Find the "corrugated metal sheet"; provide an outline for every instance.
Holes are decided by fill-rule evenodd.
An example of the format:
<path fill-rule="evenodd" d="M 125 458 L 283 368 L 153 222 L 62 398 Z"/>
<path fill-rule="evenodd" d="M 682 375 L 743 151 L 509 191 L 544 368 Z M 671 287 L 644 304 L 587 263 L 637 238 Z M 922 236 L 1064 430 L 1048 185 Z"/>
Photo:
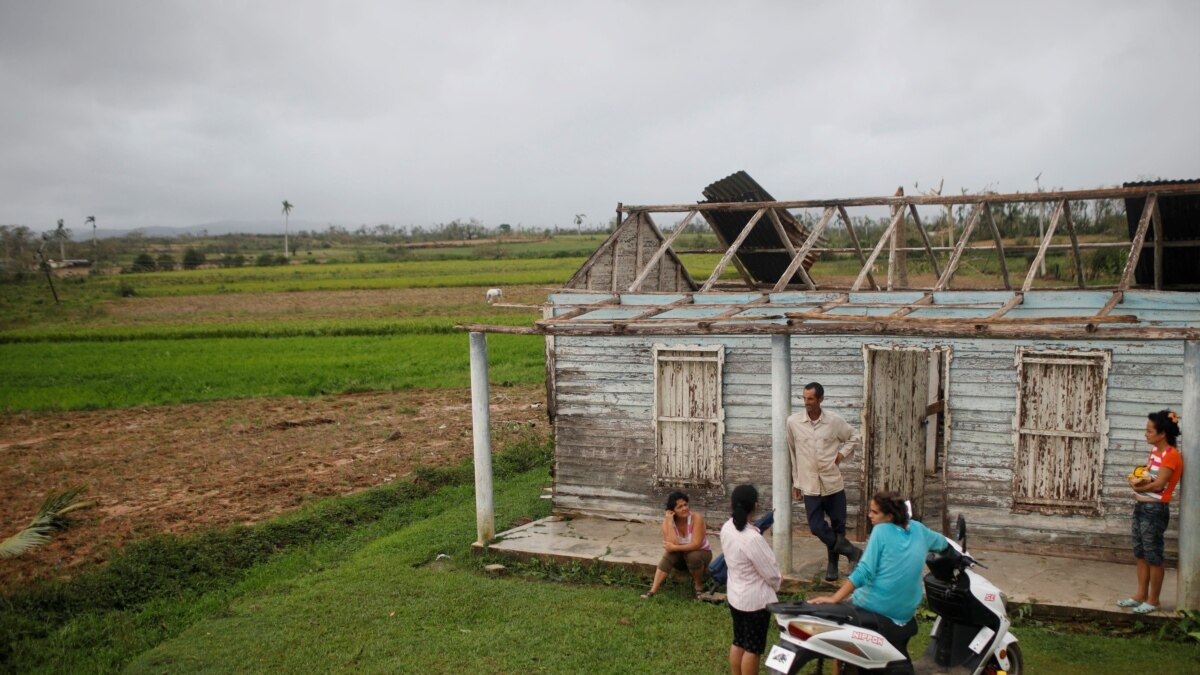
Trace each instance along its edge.
<path fill-rule="evenodd" d="M 736 255 L 748 272 L 759 282 L 774 284 L 786 270 L 792 259 L 786 252 L 774 253 L 762 252 L 755 249 L 781 249 L 785 246 L 769 217 L 765 215 L 755 226 L 742 245 Z M 773 197 L 744 171 L 740 171 L 707 186 L 702 192 L 708 202 L 749 202 L 776 201 Z M 754 210 L 741 211 L 719 211 L 705 212 L 704 216 L 714 230 L 718 232 L 726 244 L 733 242 L 740 234 L 754 214 Z M 777 212 L 794 248 L 801 246 L 809 234 L 808 230 L 786 211 L 781 209 Z M 808 254 L 804 263 L 805 270 L 810 269 L 816 260 L 816 254 Z M 803 278 L 797 272 L 789 284 L 803 284 Z"/>
<path fill-rule="evenodd" d="M 1159 212 L 1162 219 L 1163 241 L 1200 241 L 1200 195 L 1159 197 Z M 1193 264 L 1200 254 L 1200 246 L 1165 248 L 1163 252 L 1163 288 L 1200 288 L 1200 266 Z M 1153 252 L 1150 247 L 1143 250 L 1135 270 L 1135 280 L 1137 284 L 1152 287 L 1154 283 Z M 1145 198 L 1125 199 L 1128 228 L 1131 240 L 1135 235 L 1145 204 Z M 1200 182 L 1199 179 L 1128 182 L 1121 187 L 1137 187 L 1182 184 Z M 1154 229 L 1152 225 L 1148 232 L 1146 242 L 1154 241 Z"/>

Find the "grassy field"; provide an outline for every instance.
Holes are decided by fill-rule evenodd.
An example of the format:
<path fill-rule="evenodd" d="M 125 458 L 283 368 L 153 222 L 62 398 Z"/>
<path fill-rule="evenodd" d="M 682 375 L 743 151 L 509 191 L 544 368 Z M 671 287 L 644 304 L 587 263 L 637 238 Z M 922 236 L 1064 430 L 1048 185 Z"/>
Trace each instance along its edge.
<path fill-rule="evenodd" d="M 617 571 L 517 564 L 514 577 L 488 578 L 468 550 L 475 524 L 468 470 L 437 473 L 447 484 L 434 494 L 372 511 L 370 504 L 396 498 L 398 486 L 356 496 L 352 505 L 338 511 L 339 500 L 319 504 L 257 535 L 261 541 L 292 542 L 239 570 L 212 569 L 207 561 L 221 559 L 221 550 L 255 538 L 254 530 L 204 539 L 189 546 L 158 540 L 155 551 L 184 550 L 204 562 L 182 576 L 152 564 L 163 556 L 133 551 L 134 563 L 116 562 L 117 571 L 150 590 L 114 606 L 110 595 L 120 590 L 86 577 L 38 596 L 9 598 L 13 605 L 3 617 L 11 651 L 6 665 L 19 672 L 317 672 L 350 670 L 368 672 L 597 672 L 602 673 L 727 672 L 728 614 L 726 608 L 691 601 L 673 584 L 652 603 L 636 597 L 647 581 Z M 1155 673 L 1195 673 L 1200 651 L 1194 643 L 1071 632 L 1038 625 L 1019 625 L 1016 630 L 1030 673 L 1088 674 L 1137 672 L 1152 651 Z M 497 480 L 496 503 L 498 525 L 546 515 L 547 502 L 538 498 L 549 479 L 544 466 Z M 96 607 L 15 619 L 13 614 L 38 598 L 57 598 L 62 606 L 81 592 L 97 593 Z M 304 535 L 304 523 L 327 523 L 336 512 L 356 525 Z M 924 646 L 928 622 L 912 648 Z M 680 648 L 680 634 L 687 635 L 687 648 Z"/>

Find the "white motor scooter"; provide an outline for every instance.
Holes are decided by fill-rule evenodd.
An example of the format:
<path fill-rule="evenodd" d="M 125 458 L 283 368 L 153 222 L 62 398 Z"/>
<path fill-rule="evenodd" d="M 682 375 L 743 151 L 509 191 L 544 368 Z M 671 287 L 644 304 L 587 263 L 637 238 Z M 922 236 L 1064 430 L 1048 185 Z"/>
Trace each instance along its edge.
<path fill-rule="evenodd" d="M 779 640 L 763 661 L 771 671 L 792 675 L 813 660 L 829 659 L 853 668 L 843 668 L 841 672 L 905 674 L 1018 675 L 1023 674 L 1023 659 L 1015 637 L 1009 631 L 1011 624 L 1006 612 L 1004 594 L 989 581 L 971 569 L 979 564 L 965 552 L 966 534 L 965 519 L 958 518 L 958 543 L 950 539 L 945 551 L 927 556 L 928 573 L 924 578 L 925 592 L 929 608 L 937 614 L 926 651 L 916 663 L 893 646 L 867 617 L 862 617 L 854 607 L 847 605 L 817 605 L 806 603 L 775 603 L 768 606 L 781 631 Z"/>

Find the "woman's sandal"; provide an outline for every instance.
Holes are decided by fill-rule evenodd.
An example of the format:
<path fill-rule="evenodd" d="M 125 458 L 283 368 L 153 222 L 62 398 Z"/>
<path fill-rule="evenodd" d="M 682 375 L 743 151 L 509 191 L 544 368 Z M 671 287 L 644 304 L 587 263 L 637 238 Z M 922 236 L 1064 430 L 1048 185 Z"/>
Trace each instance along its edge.
<path fill-rule="evenodd" d="M 639 596 L 643 599 L 650 599 L 654 597 L 658 592 L 650 590 L 644 593 Z"/>
<path fill-rule="evenodd" d="M 1144 602 L 1133 608 L 1132 613 L 1142 615 L 1158 611 L 1158 607 L 1145 602 Z"/>
<path fill-rule="evenodd" d="M 694 595 L 696 600 L 703 600 L 704 593 L 705 593 L 704 589 L 694 589 Z"/>
<path fill-rule="evenodd" d="M 1132 598 L 1128 598 L 1120 600 L 1116 603 L 1118 607 L 1127 608 L 1132 608 L 1137 607 L 1143 603 Z"/>

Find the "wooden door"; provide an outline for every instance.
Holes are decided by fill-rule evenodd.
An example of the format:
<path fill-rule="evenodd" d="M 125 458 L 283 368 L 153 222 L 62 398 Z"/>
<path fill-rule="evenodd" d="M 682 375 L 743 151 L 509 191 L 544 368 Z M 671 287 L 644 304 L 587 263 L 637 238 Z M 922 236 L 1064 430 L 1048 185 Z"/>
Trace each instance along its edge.
<path fill-rule="evenodd" d="M 931 399 L 931 391 L 936 399 L 939 353 L 928 349 L 901 349 L 869 348 L 867 354 L 867 370 L 863 438 L 866 481 L 860 520 L 860 532 L 865 535 L 869 521 L 865 517 L 871 496 L 880 491 L 895 491 L 912 501 L 914 517 L 921 519 L 925 509 L 925 479 L 929 457 L 929 435 L 924 422 Z"/>

